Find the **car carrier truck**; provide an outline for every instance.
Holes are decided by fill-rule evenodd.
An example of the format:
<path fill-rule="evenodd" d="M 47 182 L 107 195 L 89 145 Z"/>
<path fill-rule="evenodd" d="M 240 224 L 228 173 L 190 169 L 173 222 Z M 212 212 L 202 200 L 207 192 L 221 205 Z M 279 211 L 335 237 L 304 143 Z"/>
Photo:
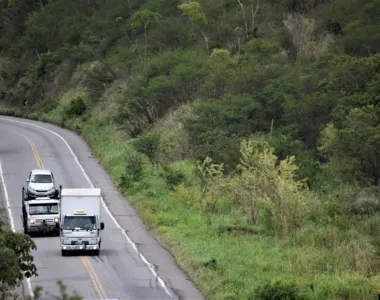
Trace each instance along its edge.
<path fill-rule="evenodd" d="M 70 251 L 91 251 L 93 254 L 98 255 L 101 247 L 101 236 L 100 231 L 104 229 L 104 224 L 101 218 L 101 189 L 97 188 L 66 188 L 61 190 L 61 208 L 60 231 L 61 252 L 62 256 L 66 256 Z"/>
<path fill-rule="evenodd" d="M 22 187 L 22 221 L 25 234 L 36 233 L 44 233 L 42 234 L 53 233 L 59 235 L 60 204 L 60 192 L 63 186 L 60 186 L 60 190 L 54 193 L 53 197 L 49 197 L 49 195 L 43 196 L 37 196 L 34 198 L 30 198 L 27 193 L 24 187 Z"/>

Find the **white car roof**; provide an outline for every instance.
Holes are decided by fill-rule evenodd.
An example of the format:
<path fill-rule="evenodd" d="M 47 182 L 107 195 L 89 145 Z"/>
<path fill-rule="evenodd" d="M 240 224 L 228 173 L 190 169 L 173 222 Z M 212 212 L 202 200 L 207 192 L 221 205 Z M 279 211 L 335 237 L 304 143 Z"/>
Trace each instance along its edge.
<path fill-rule="evenodd" d="M 50 175 L 52 174 L 51 170 L 45 169 L 34 169 L 30 172 L 32 172 L 32 174 L 45 174 Z"/>

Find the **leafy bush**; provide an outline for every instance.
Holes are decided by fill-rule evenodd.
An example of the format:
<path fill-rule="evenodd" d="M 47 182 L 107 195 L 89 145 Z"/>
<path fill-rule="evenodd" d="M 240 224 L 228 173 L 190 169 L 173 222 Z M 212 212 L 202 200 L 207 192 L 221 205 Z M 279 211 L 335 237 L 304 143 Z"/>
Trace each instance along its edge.
<path fill-rule="evenodd" d="M 133 143 L 134 148 L 139 152 L 147 156 L 152 164 L 153 165 L 157 164 L 159 160 L 160 140 L 160 135 L 156 133 L 148 133 L 148 134 L 140 137 L 136 139 Z"/>
<path fill-rule="evenodd" d="M 68 118 L 72 117 L 79 116 L 83 115 L 86 110 L 86 106 L 83 100 L 80 96 L 77 97 L 71 100 L 69 105 L 65 107 L 65 111 L 64 109 L 65 114 Z"/>
<path fill-rule="evenodd" d="M 303 182 L 295 180 L 295 171 L 298 169 L 294 162 L 294 157 L 288 157 L 277 164 L 277 158 L 273 153 L 274 150 L 265 142 L 252 140 L 243 140 L 241 144 L 241 163 L 237 167 L 239 174 L 235 175 L 233 179 L 232 184 L 236 194 L 236 199 L 249 222 L 256 224 L 264 223 L 269 224 L 274 224 L 281 236 L 285 235 L 301 225 L 308 211 L 308 197 L 307 188 Z"/>
<path fill-rule="evenodd" d="M 169 167 L 165 167 L 167 168 L 164 168 L 164 176 L 165 180 L 169 187 L 169 188 L 173 189 L 176 186 L 183 182 L 185 178 L 185 174 L 181 170 L 175 169 Z"/>
<path fill-rule="evenodd" d="M 89 68 L 85 72 L 85 76 L 83 80 L 83 84 L 87 89 L 89 93 L 89 97 L 93 104 L 98 100 L 104 91 L 107 86 L 112 83 L 115 78 L 115 75 L 112 69 L 107 65 L 99 61 L 95 61 L 95 62 L 91 64 Z"/>
<path fill-rule="evenodd" d="M 182 183 L 179 184 L 179 185 L 174 188 L 173 199 L 173 203 L 185 206 L 190 207 L 201 204 L 203 196 L 200 190 L 196 187 L 187 187 Z"/>
<path fill-rule="evenodd" d="M 139 181 L 142 177 L 143 173 L 143 169 L 144 160 L 141 154 L 132 151 L 127 154 L 127 155 L 125 163 L 125 169 L 124 173 L 121 177 L 120 179 L 119 186 L 124 189 L 129 187 L 129 185 L 133 182 Z"/>
<path fill-rule="evenodd" d="M 271 283 L 266 283 L 265 285 L 258 287 L 254 293 L 254 299 L 267 300 L 306 300 L 311 299 L 307 295 L 302 293 L 299 289 L 297 285 L 293 282 L 276 281 Z"/>

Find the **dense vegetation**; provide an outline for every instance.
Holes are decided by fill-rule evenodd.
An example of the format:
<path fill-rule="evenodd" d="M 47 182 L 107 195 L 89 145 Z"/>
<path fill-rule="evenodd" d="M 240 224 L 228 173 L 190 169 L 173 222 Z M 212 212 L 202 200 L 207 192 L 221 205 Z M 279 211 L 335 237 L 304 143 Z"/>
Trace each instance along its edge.
<path fill-rule="evenodd" d="M 172 0 L 38 0 L 1 0 L 0 11 L 1 24 L 0 93 L 3 113 L 48 121 L 76 130 L 86 138 L 119 187 L 138 210 L 149 228 L 172 251 L 178 262 L 208 299 L 269 299 L 275 292 L 280 300 L 285 295 L 292 299 L 372 299 L 376 294 L 380 261 L 378 186 L 380 176 L 379 93 L 380 81 L 380 0 L 202 0 L 195 2 Z"/>

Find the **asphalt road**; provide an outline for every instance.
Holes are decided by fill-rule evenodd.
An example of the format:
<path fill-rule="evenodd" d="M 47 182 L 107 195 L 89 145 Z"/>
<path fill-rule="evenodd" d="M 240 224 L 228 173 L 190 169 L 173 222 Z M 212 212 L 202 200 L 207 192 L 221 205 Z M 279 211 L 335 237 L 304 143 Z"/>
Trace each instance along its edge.
<path fill-rule="evenodd" d="M 31 286 L 42 285 L 47 292 L 54 295 L 59 295 L 57 280 L 61 279 L 71 292 L 75 290 L 86 299 L 112 299 L 116 298 L 133 300 L 142 299 L 205 299 L 177 266 L 169 253 L 159 245 L 157 241 L 148 234 L 133 208 L 129 204 L 116 190 L 106 172 L 92 154 L 86 143 L 77 135 L 67 130 L 49 124 L 17 118 L 0 116 L 0 161 L 7 193 L 7 199 L 16 231 L 23 232 L 21 217 L 21 187 L 26 185 L 25 179 L 31 169 L 43 167 L 53 171 L 57 184 L 69 188 L 91 187 L 91 184 L 102 189 L 105 202 L 110 213 L 102 206 L 102 217 L 106 227 L 102 233 L 102 248 L 100 256 L 76 256 L 62 257 L 58 237 L 33 237 L 38 248 L 33 253 L 39 276 L 31 278 Z M 3 197 L 5 198 L 3 186 Z"/>

